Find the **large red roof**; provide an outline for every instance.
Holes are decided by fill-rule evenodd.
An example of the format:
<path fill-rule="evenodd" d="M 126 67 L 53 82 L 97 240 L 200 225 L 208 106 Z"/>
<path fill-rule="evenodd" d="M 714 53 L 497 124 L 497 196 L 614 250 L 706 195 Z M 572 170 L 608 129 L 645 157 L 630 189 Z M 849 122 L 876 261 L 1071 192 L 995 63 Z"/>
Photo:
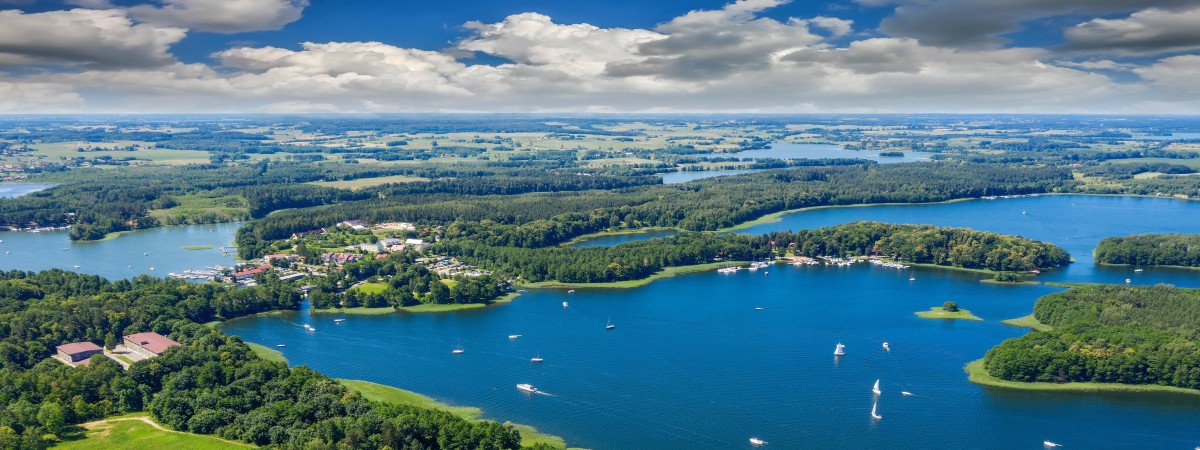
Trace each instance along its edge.
<path fill-rule="evenodd" d="M 124 336 L 125 340 L 135 343 L 148 350 L 156 354 L 162 354 L 167 348 L 180 345 L 179 343 L 153 332 L 144 332 Z"/>
<path fill-rule="evenodd" d="M 86 342 L 78 342 L 61 345 L 56 347 L 57 350 L 67 354 L 72 355 L 90 351 L 102 351 L 103 349 L 94 343 L 84 341 Z"/>

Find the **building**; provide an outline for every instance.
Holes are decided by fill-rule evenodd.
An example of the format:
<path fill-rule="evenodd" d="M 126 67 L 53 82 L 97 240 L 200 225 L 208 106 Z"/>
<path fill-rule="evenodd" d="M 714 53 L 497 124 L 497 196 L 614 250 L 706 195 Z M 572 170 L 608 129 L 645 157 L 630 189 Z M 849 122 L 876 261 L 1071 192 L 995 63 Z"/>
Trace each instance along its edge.
<path fill-rule="evenodd" d="M 403 240 L 396 238 L 387 238 L 379 240 L 378 244 L 385 247 L 390 247 L 402 244 Z"/>
<path fill-rule="evenodd" d="M 168 338 L 153 332 L 144 332 L 123 336 L 124 346 L 134 353 L 144 358 L 152 358 L 161 355 L 166 349 L 180 344 Z"/>
<path fill-rule="evenodd" d="M 347 221 L 341 222 L 337 225 L 350 228 L 354 230 L 363 230 L 367 228 L 362 221 L 358 220 L 349 220 Z"/>
<path fill-rule="evenodd" d="M 269 254 L 263 258 L 268 262 L 276 260 L 284 260 L 290 263 L 298 262 L 300 256 L 293 254 Z"/>
<path fill-rule="evenodd" d="M 422 251 L 426 250 L 429 246 L 429 244 L 420 239 L 409 238 L 405 240 L 405 246 L 416 251 Z"/>
<path fill-rule="evenodd" d="M 360 254 L 342 253 L 323 253 L 321 256 L 322 260 L 328 263 L 333 263 L 342 264 L 359 260 L 364 256 Z"/>
<path fill-rule="evenodd" d="M 404 222 L 389 222 L 387 223 L 381 223 L 375 227 L 384 230 L 407 231 L 411 231 L 416 229 L 414 225 L 410 223 Z"/>
<path fill-rule="evenodd" d="M 256 275 L 265 272 L 272 267 L 268 265 L 260 265 L 250 269 L 243 270 L 234 274 L 233 277 L 234 281 L 242 281 L 246 280 L 251 279 Z"/>
<path fill-rule="evenodd" d="M 325 235 L 327 231 L 324 227 L 319 229 L 306 231 L 293 233 L 291 236 L 291 239 L 296 239 L 310 235 Z"/>
<path fill-rule="evenodd" d="M 103 348 L 91 342 L 78 342 L 61 345 L 56 347 L 57 352 L 55 356 L 62 361 L 72 365 L 86 365 L 90 357 L 94 355 L 103 353 Z"/>

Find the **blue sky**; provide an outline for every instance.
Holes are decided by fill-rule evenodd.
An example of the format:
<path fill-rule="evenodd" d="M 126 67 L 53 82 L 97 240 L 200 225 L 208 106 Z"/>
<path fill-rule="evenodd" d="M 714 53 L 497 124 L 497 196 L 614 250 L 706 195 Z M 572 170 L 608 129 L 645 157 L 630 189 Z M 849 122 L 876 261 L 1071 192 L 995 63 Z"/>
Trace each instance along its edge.
<path fill-rule="evenodd" d="M 846 0 L 823 2 L 774 0 L 678 1 L 574 1 L 159 0 L 0 0 L 0 113 L 335 112 L 861 112 L 1200 113 L 1200 19 L 1200 0 Z"/>

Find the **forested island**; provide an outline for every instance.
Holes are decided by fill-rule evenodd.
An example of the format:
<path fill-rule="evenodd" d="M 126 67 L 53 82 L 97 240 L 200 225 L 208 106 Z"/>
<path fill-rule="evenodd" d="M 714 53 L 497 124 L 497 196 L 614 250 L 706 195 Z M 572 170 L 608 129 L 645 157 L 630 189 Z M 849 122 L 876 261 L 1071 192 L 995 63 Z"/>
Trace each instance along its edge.
<path fill-rule="evenodd" d="M 1098 243 L 1094 253 L 1097 262 L 1107 264 L 1117 264 L 1147 266 L 1171 266 L 1200 267 L 1200 234 L 1143 234 L 1129 236 L 1105 238 Z"/>
<path fill-rule="evenodd" d="M 1007 340 L 987 352 L 982 364 L 990 376 L 1006 381 L 1064 383 L 1071 382 L 1166 386 L 1200 390 L 1200 289 L 1186 289 L 1165 285 L 1148 286 L 1086 285 L 1042 297 L 1035 304 L 1034 317 L 1050 329 Z"/>
<path fill-rule="evenodd" d="M 118 414 L 146 411 L 159 421 L 175 429 L 261 445 L 288 448 L 466 448 L 519 449 L 520 435 L 513 426 L 489 421 L 472 422 L 446 412 L 371 401 L 317 372 L 259 358 L 241 339 L 227 336 L 201 323 L 265 311 L 296 308 L 301 298 L 291 286 L 277 283 L 238 289 L 146 277 L 110 282 L 98 277 L 53 270 L 37 273 L 16 271 L 0 273 L 0 448 L 45 449 L 70 431 L 71 425 Z M 110 346 L 126 334 L 152 330 L 182 343 L 158 357 L 134 363 L 127 371 L 103 355 L 93 356 L 87 366 L 73 368 L 48 357 L 64 342 L 89 341 Z"/>

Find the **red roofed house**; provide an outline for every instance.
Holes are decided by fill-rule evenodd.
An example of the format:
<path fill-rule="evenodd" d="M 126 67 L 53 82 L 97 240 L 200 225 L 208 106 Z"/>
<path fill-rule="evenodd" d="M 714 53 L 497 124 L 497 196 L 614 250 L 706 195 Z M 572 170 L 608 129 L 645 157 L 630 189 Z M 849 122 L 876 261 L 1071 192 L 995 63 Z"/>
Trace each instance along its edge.
<path fill-rule="evenodd" d="M 124 344 L 128 349 L 145 358 L 152 358 L 161 355 L 167 348 L 181 345 L 178 343 L 168 338 L 153 332 L 144 332 L 124 336 Z"/>
<path fill-rule="evenodd" d="M 61 360 L 72 365 L 86 365 L 90 357 L 94 355 L 103 353 L 103 349 L 94 343 L 93 342 L 78 342 L 61 345 L 56 347 L 57 350 L 56 357 Z"/>
<path fill-rule="evenodd" d="M 256 267 L 238 272 L 233 275 L 234 281 L 240 281 L 248 279 L 253 278 L 254 275 L 265 272 L 272 267 L 264 264 Z"/>

